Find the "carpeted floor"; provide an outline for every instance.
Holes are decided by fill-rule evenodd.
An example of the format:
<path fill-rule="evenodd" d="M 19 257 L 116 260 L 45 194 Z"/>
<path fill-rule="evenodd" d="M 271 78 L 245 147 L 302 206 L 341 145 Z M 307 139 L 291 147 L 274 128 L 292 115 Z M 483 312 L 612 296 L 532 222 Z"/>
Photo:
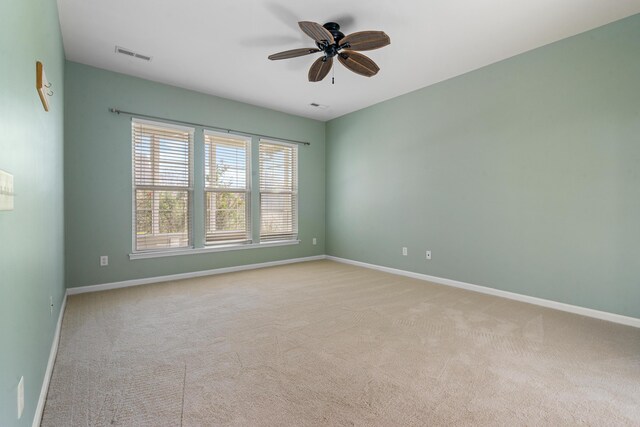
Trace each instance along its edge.
<path fill-rule="evenodd" d="M 68 297 L 60 344 L 43 418 L 42 426 L 285 426 L 328 425 L 396 426 L 405 425 L 640 425 L 640 330 L 513 301 L 327 261 L 319 261 Z"/>

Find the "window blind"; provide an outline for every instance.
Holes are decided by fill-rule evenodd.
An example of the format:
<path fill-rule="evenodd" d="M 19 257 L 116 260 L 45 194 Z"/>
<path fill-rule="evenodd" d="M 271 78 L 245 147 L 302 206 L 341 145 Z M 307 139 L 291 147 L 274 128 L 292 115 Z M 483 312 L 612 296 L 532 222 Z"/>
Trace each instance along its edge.
<path fill-rule="evenodd" d="M 297 161 L 297 145 L 261 140 L 259 146 L 260 186 L 260 216 L 261 220 L 260 233 L 260 241 L 281 240 L 292 240 L 297 239 L 297 200 L 298 194 Z"/>
<path fill-rule="evenodd" d="M 250 228 L 250 185 L 249 156 L 250 139 L 244 137 L 205 131 L 205 244 L 217 244 L 251 242 Z"/>
<path fill-rule="evenodd" d="M 170 248 L 186 247 L 191 245 L 192 155 L 194 129 L 136 119 L 132 119 L 133 158 L 134 216 L 134 251 L 141 251 Z"/>

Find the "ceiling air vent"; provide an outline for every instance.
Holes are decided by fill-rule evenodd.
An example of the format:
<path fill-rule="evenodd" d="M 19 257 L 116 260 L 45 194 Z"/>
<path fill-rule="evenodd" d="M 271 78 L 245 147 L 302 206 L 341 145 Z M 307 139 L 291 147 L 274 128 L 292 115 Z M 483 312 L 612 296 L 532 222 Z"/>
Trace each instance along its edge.
<path fill-rule="evenodd" d="M 152 57 L 147 55 L 140 54 L 128 49 L 118 46 L 115 47 L 115 52 L 121 54 L 128 56 L 137 58 L 146 61 L 151 61 Z"/>
<path fill-rule="evenodd" d="M 327 107 L 329 106 L 320 104 L 313 102 L 309 104 L 310 106 L 315 108 L 324 109 L 329 108 Z"/>

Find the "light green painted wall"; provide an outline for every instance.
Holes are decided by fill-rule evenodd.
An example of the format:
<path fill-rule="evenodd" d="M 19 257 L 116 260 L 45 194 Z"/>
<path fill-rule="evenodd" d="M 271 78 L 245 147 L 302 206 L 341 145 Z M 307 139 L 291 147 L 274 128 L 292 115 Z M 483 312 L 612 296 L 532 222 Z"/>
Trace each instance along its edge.
<path fill-rule="evenodd" d="M 325 176 L 325 124 L 320 122 L 115 73 L 68 61 L 66 68 L 65 217 L 66 228 L 67 286 L 73 287 L 127 280 L 324 254 Z M 131 134 L 129 117 L 114 115 L 107 110 L 111 107 L 135 112 L 284 138 L 309 141 L 312 145 L 299 147 L 299 235 L 302 242 L 298 245 L 130 261 L 128 255 L 131 251 Z M 99 267 L 99 255 L 109 255 L 109 267 Z M 312 237 L 318 237 L 318 245 L 312 246 Z"/>
<path fill-rule="evenodd" d="M 327 254 L 442 277 L 640 318 L 640 14 L 614 23 L 330 121 L 327 126 Z M 425 250 L 433 250 L 433 260 L 426 262 Z M 408 246 L 409 256 L 401 257 L 401 246 Z"/>
<path fill-rule="evenodd" d="M 0 168 L 14 175 L 15 198 L 13 211 L 0 211 L 0 426 L 25 426 L 32 424 L 64 292 L 63 225 L 63 95 L 64 58 L 55 0 L 1 0 L 0 5 Z M 35 65 L 37 60 L 43 62 L 49 80 L 55 93 L 52 99 L 50 113 L 44 111 L 35 88 Z M 21 376 L 25 377 L 25 410 L 21 420 L 17 421 L 17 386 Z M 49 307 L 49 296 L 53 297 L 55 308 L 52 316 Z"/>

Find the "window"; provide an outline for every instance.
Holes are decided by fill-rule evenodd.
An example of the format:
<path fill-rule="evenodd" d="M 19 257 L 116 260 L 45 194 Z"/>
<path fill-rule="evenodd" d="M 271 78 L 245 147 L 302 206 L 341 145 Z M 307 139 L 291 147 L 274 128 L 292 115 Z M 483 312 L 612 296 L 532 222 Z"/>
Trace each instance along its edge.
<path fill-rule="evenodd" d="M 250 210 L 250 138 L 226 134 L 221 134 L 205 131 L 204 143 L 205 171 L 205 244 L 209 245 L 214 244 L 246 243 L 251 241 Z"/>
<path fill-rule="evenodd" d="M 297 239 L 297 146 L 278 142 L 261 140 L 259 145 L 260 191 L 260 242 L 278 240 L 292 240 Z"/>
<path fill-rule="evenodd" d="M 191 246 L 192 163 L 193 129 L 166 124 L 133 119 L 132 124 L 133 155 L 134 219 L 134 251 L 144 251 L 168 248 L 182 248 Z"/>
<path fill-rule="evenodd" d="M 129 259 L 139 259 L 233 250 L 254 247 L 298 244 L 298 145 L 290 143 L 237 133 L 210 130 L 200 126 L 188 127 L 133 117 L 132 122 L 132 190 L 133 207 L 132 218 L 132 252 Z"/>

